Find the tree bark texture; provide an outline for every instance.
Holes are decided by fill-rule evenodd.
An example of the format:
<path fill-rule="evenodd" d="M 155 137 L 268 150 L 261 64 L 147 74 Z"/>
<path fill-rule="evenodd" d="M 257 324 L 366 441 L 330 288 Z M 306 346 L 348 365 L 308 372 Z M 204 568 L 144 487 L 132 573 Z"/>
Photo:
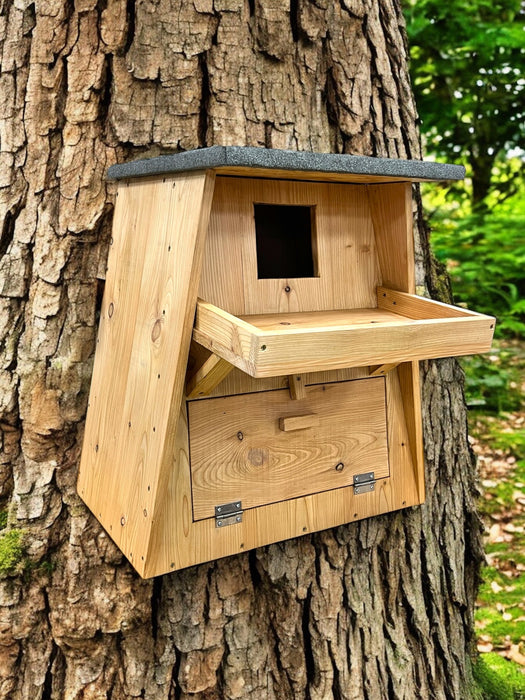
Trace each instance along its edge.
<path fill-rule="evenodd" d="M 197 700 L 263 699 L 356 700 L 470 699 L 472 618 L 480 559 L 480 525 L 475 510 L 475 471 L 467 440 L 461 371 L 452 359 L 422 366 L 427 473 L 426 505 L 271 546 L 148 581 L 141 581 L 76 495 L 75 485 L 88 395 L 115 190 L 104 178 L 108 166 L 117 161 L 221 143 L 407 158 L 420 158 L 416 113 L 409 81 L 402 15 L 397 0 L 38 0 L 0 0 L 0 223 L 0 424 L 1 430 L 0 505 L 5 514 L 0 544 L 6 546 L 6 533 L 19 533 L 24 553 L 3 569 L 0 585 L 0 697 L 11 700 L 90 700 L 131 698 Z M 416 229 L 419 291 L 440 292 L 420 215 Z"/>

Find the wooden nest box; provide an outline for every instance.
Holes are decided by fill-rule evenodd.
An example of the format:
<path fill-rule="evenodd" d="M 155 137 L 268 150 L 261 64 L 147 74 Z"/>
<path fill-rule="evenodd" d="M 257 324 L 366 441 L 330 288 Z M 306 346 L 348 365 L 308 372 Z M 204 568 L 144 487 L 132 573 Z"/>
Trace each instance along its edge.
<path fill-rule="evenodd" d="M 109 176 L 118 179 L 118 194 L 78 486 L 79 494 L 141 576 L 148 577 L 424 502 L 422 431 L 418 360 L 477 353 L 490 349 L 495 319 L 415 295 L 411 182 L 462 178 L 462 167 L 433 163 L 231 147 L 215 147 L 111 167 Z"/>

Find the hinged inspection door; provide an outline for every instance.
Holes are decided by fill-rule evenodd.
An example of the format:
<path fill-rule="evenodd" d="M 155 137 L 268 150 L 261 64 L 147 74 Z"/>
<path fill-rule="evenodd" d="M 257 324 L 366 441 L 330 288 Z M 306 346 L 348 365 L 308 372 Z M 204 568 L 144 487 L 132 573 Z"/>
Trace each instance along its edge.
<path fill-rule="evenodd" d="M 188 402 L 193 511 L 195 520 L 213 517 L 216 504 L 242 500 L 244 510 L 347 486 L 353 485 L 355 475 L 374 470 L 375 479 L 389 477 L 385 378 L 379 377 L 367 379 L 307 386 L 304 400 L 292 400 L 287 389 Z"/>

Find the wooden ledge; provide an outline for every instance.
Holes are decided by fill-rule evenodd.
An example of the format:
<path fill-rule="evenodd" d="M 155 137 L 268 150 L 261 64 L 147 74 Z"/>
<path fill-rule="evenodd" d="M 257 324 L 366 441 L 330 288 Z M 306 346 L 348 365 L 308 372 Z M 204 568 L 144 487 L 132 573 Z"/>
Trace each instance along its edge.
<path fill-rule="evenodd" d="M 237 317 L 207 302 L 199 299 L 193 336 L 196 341 L 220 357 L 254 377 L 268 377 L 373 365 L 384 365 L 414 360 L 473 354 L 489 351 L 495 324 L 494 318 L 417 296 L 379 287 L 377 291 L 378 308 L 261 315 Z"/>

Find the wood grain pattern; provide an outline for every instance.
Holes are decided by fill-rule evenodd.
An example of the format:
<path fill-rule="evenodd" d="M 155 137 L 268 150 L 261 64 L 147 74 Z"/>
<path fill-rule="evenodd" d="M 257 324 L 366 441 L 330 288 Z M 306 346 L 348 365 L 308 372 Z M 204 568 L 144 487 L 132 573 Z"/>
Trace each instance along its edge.
<path fill-rule="evenodd" d="M 152 181 L 120 185 L 113 231 L 115 251 L 111 256 L 106 285 L 78 485 L 79 493 L 136 568 L 143 569 L 158 498 L 165 489 L 171 466 L 165 459 L 176 430 L 178 411 L 171 408 L 180 404 L 190 341 L 201 261 L 213 190 L 213 175 L 198 172 Z"/>
<path fill-rule="evenodd" d="M 297 430 L 302 430 L 320 426 L 320 417 L 316 414 L 303 414 L 305 415 L 293 416 L 288 416 L 279 418 L 279 429 L 286 432 Z"/>
<path fill-rule="evenodd" d="M 402 404 L 398 406 L 398 410 L 404 417 L 407 429 L 416 486 L 419 494 L 420 502 L 424 502 L 425 498 L 424 459 L 420 380 L 419 361 L 415 361 L 400 364 L 396 371 L 399 384 Z"/>
<path fill-rule="evenodd" d="M 371 216 L 367 199 L 361 186 L 217 177 L 199 296 L 236 315 L 354 308 L 375 306 L 375 287 L 381 282 Z M 317 277 L 296 279 L 258 279 L 254 214 L 253 203 L 310 206 L 315 208 L 315 216 Z"/>
<path fill-rule="evenodd" d="M 378 478 L 389 476 L 384 378 L 375 378 L 307 388 L 307 398 L 299 403 L 305 414 L 316 414 L 319 425 L 284 433 L 280 428 L 280 420 L 287 417 L 297 418 L 298 402 L 290 399 L 287 390 L 195 402 L 188 404 L 194 519 L 213 516 L 215 505 L 241 499 L 245 509 L 352 484 L 353 474 L 374 470 Z M 335 468 L 340 462 L 345 466 L 341 471 Z"/>
<path fill-rule="evenodd" d="M 316 172 L 310 171 L 300 171 L 258 168 L 234 166 L 215 167 L 215 172 L 219 175 L 230 176 L 266 178 L 271 179 L 285 179 L 300 180 L 325 183 L 327 182 L 342 183 L 359 183 L 368 184 L 381 183 L 382 186 L 390 184 L 402 183 L 423 182 L 430 181 L 423 178 L 407 178 L 396 176 L 377 175 Z"/>
<path fill-rule="evenodd" d="M 377 366 L 370 366 L 370 376 L 383 376 L 397 367 L 399 363 L 390 363 L 388 364 L 384 364 Z"/>
<path fill-rule="evenodd" d="M 298 400 L 306 398 L 305 381 L 304 375 L 297 375 L 293 374 L 288 377 L 290 396 L 293 400 Z"/>
<path fill-rule="evenodd" d="M 494 326 L 494 318 L 423 298 L 379 287 L 377 293 L 381 309 L 352 309 L 345 312 L 312 312 L 300 314 L 273 314 L 238 318 L 206 302 L 199 300 L 194 333 L 195 340 L 252 376 L 259 377 L 335 369 L 346 367 L 395 363 L 415 359 L 443 357 L 478 353 L 490 349 Z M 386 306 L 393 315 L 385 316 Z"/>
<path fill-rule="evenodd" d="M 209 396 L 216 397 L 265 391 L 289 387 L 289 378 L 284 376 L 261 378 L 254 378 L 237 368 L 234 369 Z M 306 373 L 300 376 L 304 378 L 304 385 L 336 382 L 369 377 L 368 367 L 359 367 L 357 368 L 347 368 L 333 371 L 315 372 Z M 196 343 L 196 346 L 201 347 L 203 351 L 208 352 Z"/>
<path fill-rule="evenodd" d="M 368 195 L 383 286 L 409 293 L 415 293 L 415 277 L 412 205 L 412 190 L 410 182 L 395 184 L 365 187 Z"/>
<path fill-rule="evenodd" d="M 232 365 L 216 355 L 211 354 L 191 377 L 186 384 L 186 395 L 188 399 L 206 396 L 213 391 L 233 369 Z"/>
<path fill-rule="evenodd" d="M 403 405 L 396 369 L 385 377 L 388 416 L 387 427 L 390 458 L 390 476 L 379 481 L 374 492 L 355 496 L 352 485 L 275 503 L 244 511 L 242 523 L 222 529 L 215 527 L 214 517 L 192 522 L 188 434 L 185 402 L 181 411 L 172 456 L 173 467 L 158 517 L 154 524 L 144 575 L 150 577 L 251 549 L 257 547 L 398 509 L 419 504 L 421 500 L 411 454 L 408 431 L 403 415 Z M 192 406 L 209 400 L 191 401 Z"/>
<path fill-rule="evenodd" d="M 462 307 L 458 307 L 434 300 L 393 290 L 379 286 L 377 290 L 377 303 L 379 308 L 402 315 L 409 319 L 424 320 L 450 318 L 468 318 L 483 319 L 488 322 L 489 330 L 494 330 L 489 327 L 496 323 L 494 318 Z"/>
<path fill-rule="evenodd" d="M 401 495 L 406 487 L 408 497 L 411 488 L 415 489 L 419 503 L 423 502 L 425 497 L 424 482 L 424 460 L 422 446 L 422 423 L 419 391 L 419 363 L 416 361 L 408 363 L 404 363 L 387 374 L 385 378 L 387 386 L 387 413 L 389 456 L 392 477 L 400 481 L 398 485 Z M 406 506 L 404 499 L 400 502 L 402 507 Z M 405 373 L 400 372 L 400 368 L 404 369 Z"/>
<path fill-rule="evenodd" d="M 263 332 L 275 331 L 281 333 L 292 333 L 297 330 L 328 329 L 336 327 L 354 327 L 358 325 L 383 324 L 398 324 L 410 322 L 393 307 L 387 309 L 373 308 L 351 309 L 315 312 L 268 314 L 260 315 L 247 315 L 240 318 Z"/>

